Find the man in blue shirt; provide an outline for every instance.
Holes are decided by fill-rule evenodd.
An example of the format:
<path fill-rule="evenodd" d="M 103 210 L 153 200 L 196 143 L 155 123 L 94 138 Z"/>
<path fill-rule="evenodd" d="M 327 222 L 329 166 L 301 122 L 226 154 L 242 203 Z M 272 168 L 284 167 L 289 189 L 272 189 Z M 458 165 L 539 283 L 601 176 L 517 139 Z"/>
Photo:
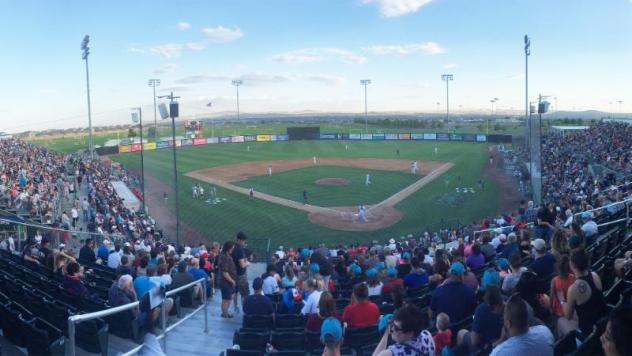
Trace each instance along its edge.
<path fill-rule="evenodd" d="M 531 263 L 530 268 L 536 273 L 539 278 L 544 278 L 554 273 L 556 260 L 554 256 L 546 251 L 546 242 L 542 239 L 537 239 L 531 243 L 534 247 L 536 255 L 535 260 Z"/>
<path fill-rule="evenodd" d="M 452 322 L 458 322 L 466 317 L 471 316 L 476 306 L 476 299 L 474 290 L 463 282 L 463 276 L 465 272 L 464 266 L 459 262 L 454 262 L 450 267 L 448 280 L 436 289 L 432 296 L 430 308 L 430 318 L 442 312 L 447 314 Z"/>
<path fill-rule="evenodd" d="M 274 313 L 272 303 L 268 297 L 264 296 L 262 292 L 263 282 L 262 278 L 255 278 L 252 285 L 253 286 L 254 294 L 247 296 L 244 301 L 242 307 L 245 315 L 270 315 Z"/>
<path fill-rule="evenodd" d="M 507 331 L 504 336 L 508 338 L 495 347 L 490 355 L 491 356 L 509 355 L 516 356 L 528 356 L 532 355 L 545 356 L 552 356 L 554 353 L 554 338 L 550 330 L 545 325 L 538 325 L 529 327 L 529 321 L 527 305 L 525 301 L 519 297 L 515 296 L 510 298 L 505 307 L 504 314 L 504 326 Z"/>
<path fill-rule="evenodd" d="M 404 278 L 404 285 L 408 288 L 413 289 L 417 289 L 422 287 L 428 283 L 428 273 L 422 268 L 421 263 L 418 257 L 413 257 L 411 261 L 412 268 L 411 272 L 407 274 Z"/>
<path fill-rule="evenodd" d="M 156 266 L 149 266 L 146 271 L 146 275 L 138 276 L 134 281 L 133 286 L 136 292 L 138 299 L 141 300 L 145 294 L 153 288 L 154 284 L 150 281 L 150 277 L 152 277 L 156 275 L 157 270 Z"/>

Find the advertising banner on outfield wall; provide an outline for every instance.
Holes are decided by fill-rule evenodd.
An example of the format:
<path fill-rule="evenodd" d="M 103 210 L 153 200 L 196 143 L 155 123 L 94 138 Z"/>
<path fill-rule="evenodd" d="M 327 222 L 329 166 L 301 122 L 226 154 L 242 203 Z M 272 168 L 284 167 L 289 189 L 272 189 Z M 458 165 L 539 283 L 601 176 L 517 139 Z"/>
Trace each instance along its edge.
<path fill-rule="evenodd" d="M 436 140 L 437 138 L 436 133 L 424 133 L 423 135 L 423 139 L 426 140 Z"/>
<path fill-rule="evenodd" d="M 288 141 L 289 139 L 289 135 L 276 135 L 277 141 Z"/>
<path fill-rule="evenodd" d="M 371 138 L 375 141 L 376 140 L 380 141 L 378 140 L 385 140 L 385 134 L 381 133 L 383 134 L 373 134 L 373 138 Z"/>
<path fill-rule="evenodd" d="M 394 133 L 388 133 L 386 134 L 385 135 L 385 139 L 388 140 L 398 140 L 398 134 Z"/>
<path fill-rule="evenodd" d="M 119 147 L 117 146 L 109 146 L 105 147 L 100 147 L 95 149 L 98 155 L 102 156 L 107 155 L 118 154 L 119 152 Z"/>
<path fill-rule="evenodd" d="M 348 140 L 350 139 L 349 134 L 345 133 L 339 134 L 342 136 L 340 136 L 342 140 Z"/>
<path fill-rule="evenodd" d="M 141 145 L 140 143 L 138 144 L 132 144 L 131 147 L 131 152 L 139 152 L 141 149 Z"/>
<path fill-rule="evenodd" d="M 184 146 L 192 146 L 193 144 L 193 140 L 191 139 L 185 139 L 181 140 L 181 145 Z"/>
<path fill-rule="evenodd" d="M 437 133 L 437 140 L 448 141 L 450 138 L 448 133 Z"/>
<path fill-rule="evenodd" d="M 487 140 L 487 136 L 485 135 L 476 135 L 476 141 L 479 142 L 486 142 Z"/>
<path fill-rule="evenodd" d="M 146 143 L 143 145 L 143 149 L 146 150 L 155 150 L 157 146 L 155 142 L 149 142 L 151 143 Z"/>
<path fill-rule="evenodd" d="M 423 140 L 423 134 L 419 133 L 413 133 L 409 136 L 411 136 L 411 140 Z"/>
<path fill-rule="evenodd" d="M 361 140 L 372 140 L 373 138 L 373 134 L 361 134 Z"/>
<path fill-rule="evenodd" d="M 411 138 L 411 134 L 409 133 L 400 133 L 399 135 L 398 133 L 399 140 L 410 140 Z"/>
<path fill-rule="evenodd" d="M 244 136 L 240 135 L 238 136 L 232 136 L 232 140 L 230 140 L 234 143 L 241 143 L 245 142 L 245 140 Z"/>
<path fill-rule="evenodd" d="M 256 137 L 256 141 L 261 142 L 267 141 L 271 141 L 271 139 L 270 135 L 264 134 L 262 135 L 257 135 Z"/>
<path fill-rule="evenodd" d="M 226 136 L 224 137 L 220 137 L 219 140 L 220 143 L 231 143 L 231 138 L 230 136 Z"/>
<path fill-rule="evenodd" d="M 194 139 L 193 140 L 193 145 L 202 145 L 206 144 L 206 139 L 204 138 L 196 138 Z"/>
<path fill-rule="evenodd" d="M 321 133 L 319 137 L 320 137 L 321 140 L 334 140 L 338 139 L 338 134 L 334 133 Z"/>
<path fill-rule="evenodd" d="M 119 145 L 119 153 L 127 153 L 131 152 L 131 145 Z"/>
<path fill-rule="evenodd" d="M 361 138 L 361 134 L 357 134 L 353 133 L 355 134 L 349 134 L 349 139 L 352 140 L 360 140 Z"/>
<path fill-rule="evenodd" d="M 453 141 L 462 141 L 463 139 L 462 135 L 460 134 L 450 134 L 450 140 Z"/>
<path fill-rule="evenodd" d="M 256 141 L 256 135 L 246 135 L 248 136 L 244 136 L 244 141 L 247 142 L 252 142 Z"/>
<path fill-rule="evenodd" d="M 170 147 L 170 141 L 157 141 L 156 144 L 156 148 L 159 149 L 166 148 Z"/>
<path fill-rule="evenodd" d="M 217 137 L 210 137 L 206 139 L 206 143 L 209 144 L 215 144 L 219 143 L 219 138 Z"/>
<path fill-rule="evenodd" d="M 463 137 L 463 141 L 473 142 L 476 141 L 476 135 L 474 134 L 463 134 L 462 137 Z"/>
<path fill-rule="evenodd" d="M 270 135 L 270 141 L 277 141 L 277 135 Z"/>

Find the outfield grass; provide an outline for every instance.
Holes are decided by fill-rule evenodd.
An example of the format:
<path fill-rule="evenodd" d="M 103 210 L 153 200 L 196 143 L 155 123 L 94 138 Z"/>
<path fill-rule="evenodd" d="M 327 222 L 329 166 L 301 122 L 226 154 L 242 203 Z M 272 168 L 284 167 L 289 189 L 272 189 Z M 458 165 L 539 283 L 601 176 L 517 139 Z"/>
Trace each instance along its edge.
<path fill-rule="evenodd" d="M 318 166 L 303 168 L 274 174 L 270 176 L 265 175 L 252 177 L 243 181 L 234 182 L 233 184 L 246 188 L 253 188 L 258 192 L 262 192 L 292 200 L 302 202 L 303 189 L 307 191 L 309 204 L 326 207 L 367 205 L 378 203 L 401 190 L 422 177 L 401 172 L 362 169 L 336 166 Z M 322 178 L 344 178 L 349 180 L 350 184 L 346 186 L 325 186 L 316 184 L 316 180 Z M 370 174 L 372 185 L 365 186 L 365 174 Z"/>
<path fill-rule="evenodd" d="M 209 240 L 222 241 L 233 237 L 236 231 L 244 230 L 252 236 L 270 237 L 275 245 L 280 244 L 291 246 L 320 242 L 334 244 L 396 237 L 405 234 L 424 231 L 428 226 L 434 226 L 442 220 L 458 219 L 465 224 L 477 219 L 496 213 L 497 189 L 493 182 L 486 181 L 486 191 L 466 195 L 461 204 L 453 207 L 438 204 L 436 200 L 447 193 L 454 194 L 457 175 L 462 177 L 462 186 L 476 187 L 488 158 L 488 144 L 450 142 L 394 141 L 371 142 L 367 141 L 290 141 L 282 142 L 193 146 L 177 149 L 181 219 L 207 236 Z M 370 232 L 351 232 L 334 230 L 312 224 L 304 212 L 259 200 L 252 200 L 242 194 L 218 188 L 218 195 L 227 200 L 215 206 L 208 205 L 201 199 L 193 200 L 191 196 L 191 186 L 199 181 L 185 176 L 185 172 L 233 163 L 253 161 L 306 158 L 310 159 L 315 155 L 319 157 L 355 158 L 394 158 L 416 160 L 434 160 L 455 163 L 454 167 L 443 176 L 416 192 L 395 207 L 406 214 L 398 223 L 384 229 Z M 173 180 L 171 150 L 145 151 L 145 172 L 157 179 L 166 187 L 172 186 Z M 112 158 L 128 167 L 139 169 L 140 165 L 139 154 L 123 154 Z M 166 202 L 173 211 L 173 198 Z M 446 176 L 452 177 L 448 187 L 445 181 Z M 439 148 L 439 154 L 434 154 L 434 146 Z M 399 147 L 400 155 L 396 157 L 395 152 Z M 345 144 L 349 146 L 348 152 L 344 148 Z M 153 187 L 147 186 L 148 192 Z"/>

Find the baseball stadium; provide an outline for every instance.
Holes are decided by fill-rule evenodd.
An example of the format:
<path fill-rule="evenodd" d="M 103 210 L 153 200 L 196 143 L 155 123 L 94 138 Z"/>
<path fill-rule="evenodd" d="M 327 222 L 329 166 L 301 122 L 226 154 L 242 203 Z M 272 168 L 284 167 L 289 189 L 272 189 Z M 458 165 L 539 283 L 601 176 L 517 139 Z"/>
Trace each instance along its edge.
<path fill-rule="evenodd" d="M 632 355 L 632 120 L 630 98 L 624 88 L 632 77 L 625 70 L 607 86 L 595 78 L 629 58 L 632 7 L 626 2 L 575 7 L 538 0 L 528 4 L 528 27 L 505 21 L 516 16 L 516 4 L 414 0 L 373 0 L 302 4 L 274 0 L 264 4 L 237 0 L 233 3 L 181 3 L 170 17 L 159 9 L 116 1 L 110 7 L 37 3 L 46 12 L 12 3 L 8 25 L 18 29 L 31 22 L 36 30 L 25 30 L 26 45 L 6 35 L 8 65 L 25 70 L 7 73 L 7 83 L 18 92 L 28 84 L 34 87 L 0 109 L 4 118 L 0 127 L 0 355 L 155 355 L 292 356 L 579 355 Z M 50 51 L 50 71 L 30 66 L 37 43 L 47 50 L 59 34 L 60 47 Z M 580 48 L 559 38 L 615 38 L 607 52 L 598 44 Z M 589 33 L 579 20 L 590 16 L 609 24 Z M 444 22 L 453 16 L 464 26 L 457 29 Z M 360 20 L 371 25 L 361 35 L 355 26 Z M 556 18 L 537 15 L 545 5 Z M 560 61 L 572 53 L 576 66 Z M 329 25 L 315 32 L 309 22 Z M 499 55 L 481 54 L 479 48 L 492 49 Z M 40 96 L 37 106 L 23 98 Z"/>

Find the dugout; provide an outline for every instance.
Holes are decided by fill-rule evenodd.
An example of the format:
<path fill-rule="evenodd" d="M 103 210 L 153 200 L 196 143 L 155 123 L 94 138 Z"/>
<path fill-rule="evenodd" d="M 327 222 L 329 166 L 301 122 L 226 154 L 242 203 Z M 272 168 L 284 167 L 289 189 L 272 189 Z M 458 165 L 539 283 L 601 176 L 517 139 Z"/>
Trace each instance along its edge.
<path fill-rule="evenodd" d="M 289 140 L 316 140 L 320 139 L 320 127 L 288 127 L 286 131 Z"/>

